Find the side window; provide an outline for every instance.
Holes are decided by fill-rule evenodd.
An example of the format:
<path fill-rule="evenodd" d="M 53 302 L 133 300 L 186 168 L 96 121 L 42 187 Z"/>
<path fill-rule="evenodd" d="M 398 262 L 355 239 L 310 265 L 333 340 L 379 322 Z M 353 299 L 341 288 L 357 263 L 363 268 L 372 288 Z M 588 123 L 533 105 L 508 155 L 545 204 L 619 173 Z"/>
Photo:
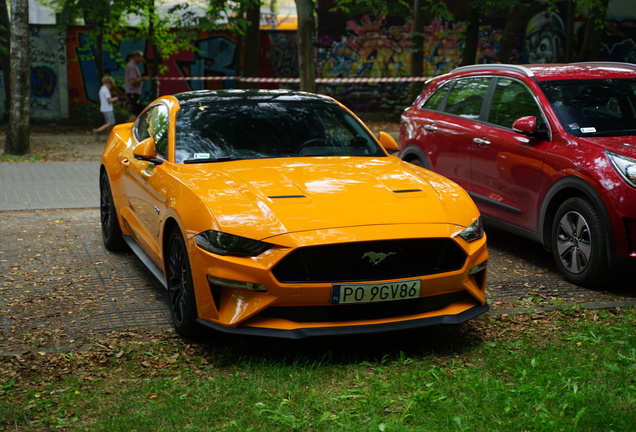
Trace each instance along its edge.
<path fill-rule="evenodd" d="M 150 135 L 154 138 L 158 155 L 164 158 L 167 156 L 168 136 L 169 114 L 168 108 L 164 105 L 158 105 L 151 110 L 149 125 L 149 129 Z"/>
<path fill-rule="evenodd" d="M 148 129 L 148 123 L 149 119 L 150 111 L 146 111 L 139 116 L 134 127 L 134 132 L 135 138 L 139 143 L 145 139 L 149 138 L 150 136 Z"/>
<path fill-rule="evenodd" d="M 491 78 L 479 77 L 481 78 L 471 78 L 461 79 L 457 81 L 451 90 L 444 111 L 451 114 L 470 119 L 479 119 L 481 110 L 491 79 Z"/>
<path fill-rule="evenodd" d="M 448 91 L 451 86 L 451 82 L 447 82 L 436 90 L 424 103 L 421 107 L 421 109 L 434 110 L 438 110 Z"/>
<path fill-rule="evenodd" d="M 499 78 L 497 82 L 489 115 L 488 121 L 494 124 L 508 128 L 512 128 L 513 122 L 520 117 L 529 116 L 536 116 L 539 129 L 545 127 L 545 122 L 541 111 L 529 89 L 519 81 L 513 79 L 503 78 Z"/>
<path fill-rule="evenodd" d="M 138 142 L 150 137 L 154 138 L 158 157 L 166 158 L 168 141 L 169 109 L 165 105 L 161 104 L 153 107 L 140 116 L 135 126 L 135 137 Z"/>

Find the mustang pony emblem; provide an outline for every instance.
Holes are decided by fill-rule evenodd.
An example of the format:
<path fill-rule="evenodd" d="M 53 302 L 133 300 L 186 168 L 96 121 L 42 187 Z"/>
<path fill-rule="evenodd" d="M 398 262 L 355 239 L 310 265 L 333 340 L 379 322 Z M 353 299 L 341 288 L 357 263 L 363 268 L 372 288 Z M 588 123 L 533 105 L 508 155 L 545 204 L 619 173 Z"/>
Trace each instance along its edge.
<path fill-rule="evenodd" d="M 382 253 L 378 253 L 371 251 L 362 255 L 361 259 L 363 259 L 368 258 L 371 264 L 375 266 L 379 264 L 387 258 L 392 255 L 396 255 L 396 252 Z"/>

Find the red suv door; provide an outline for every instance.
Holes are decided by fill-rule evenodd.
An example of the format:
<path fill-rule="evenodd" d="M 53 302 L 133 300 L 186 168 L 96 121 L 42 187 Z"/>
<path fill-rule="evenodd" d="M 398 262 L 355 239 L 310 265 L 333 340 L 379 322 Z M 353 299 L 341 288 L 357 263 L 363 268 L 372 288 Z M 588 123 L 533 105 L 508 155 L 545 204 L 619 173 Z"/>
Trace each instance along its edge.
<path fill-rule="evenodd" d="M 468 191 L 471 191 L 470 157 L 473 133 L 481 126 L 474 121 L 480 117 L 491 78 L 487 77 L 477 77 L 450 81 L 443 85 L 430 96 L 419 109 L 412 107 L 409 111 L 409 127 L 417 128 L 408 134 L 425 145 L 426 152 L 424 165 L 454 181 Z"/>
<path fill-rule="evenodd" d="M 482 214 L 493 217 L 536 232 L 538 228 L 539 201 L 547 182 L 543 170 L 543 163 L 546 150 L 551 145 L 544 115 L 531 92 L 525 84 L 518 80 L 504 77 L 498 77 L 491 90 L 490 104 L 482 117 L 487 121 L 472 131 L 473 147 L 471 153 L 471 195 L 478 204 Z M 513 122 L 519 118 L 533 115 L 537 120 L 538 129 L 545 131 L 534 139 L 526 136 L 512 130 Z"/>

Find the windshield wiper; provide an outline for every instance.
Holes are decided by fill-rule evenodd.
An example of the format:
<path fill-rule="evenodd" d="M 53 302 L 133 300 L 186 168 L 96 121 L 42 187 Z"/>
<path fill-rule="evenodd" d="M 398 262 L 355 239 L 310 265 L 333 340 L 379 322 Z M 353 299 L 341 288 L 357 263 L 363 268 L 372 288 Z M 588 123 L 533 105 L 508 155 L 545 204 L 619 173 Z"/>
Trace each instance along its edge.
<path fill-rule="evenodd" d="M 221 162 L 230 161 L 243 160 L 247 158 L 239 157 L 220 157 L 218 158 L 211 158 L 191 159 L 187 159 L 182 162 L 185 164 L 208 163 Z"/>

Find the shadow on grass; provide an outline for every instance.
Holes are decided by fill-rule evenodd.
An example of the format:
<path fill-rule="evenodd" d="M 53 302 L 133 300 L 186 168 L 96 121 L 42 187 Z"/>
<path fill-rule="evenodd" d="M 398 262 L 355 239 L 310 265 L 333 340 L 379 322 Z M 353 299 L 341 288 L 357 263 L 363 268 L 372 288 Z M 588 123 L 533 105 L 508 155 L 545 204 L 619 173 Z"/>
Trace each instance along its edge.
<path fill-rule="evenodd" d="M 415 358 L 427 356 L 439 356 L 460 355 L 481 344 L 482 340 L 481 325 L 474 321 L 458 325 L 434 326 L 422 329 L 370 335 L 310 338 L 299 340 L 285 340 L 268 338 L 238 337 L 207 331 L 201 339 L 195 342 L 206 358 L 215 364 L 228 366 L 239 364 L 248 365 L 252 363 L 274 363 L 285 365 L 357 364 L 364 362 L 380 363 L 408 358 Z"/>

